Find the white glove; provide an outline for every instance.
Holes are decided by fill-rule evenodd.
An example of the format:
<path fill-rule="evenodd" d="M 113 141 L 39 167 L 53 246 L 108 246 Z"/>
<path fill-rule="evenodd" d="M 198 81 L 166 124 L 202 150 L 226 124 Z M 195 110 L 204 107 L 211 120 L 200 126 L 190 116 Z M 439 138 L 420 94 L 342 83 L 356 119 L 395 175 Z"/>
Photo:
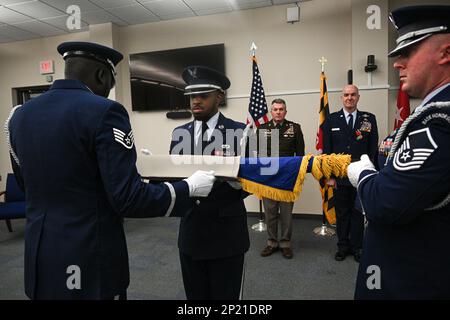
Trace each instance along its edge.
<path fill-rule="evenodd" d="M 237 190 L 243 189 L 242 188 L 242 186 L 240 182 L 238 181 L 227 181 L 228 184 L 233 188 Z"/>
<path fill-rule="evenodd" d="M 216 179 L 214 175 L 214 171 L 203 171 L 199 170 L 187 178 L 183 180 L 187 182 L 188 186 L 189 184 L 190 197 L 207 197 L 211 190 Z"/>
<path fill-rule="evenodd" d="M 354 162 L 349 165 L 347 169 L 347 175 L 349 179 L 349 180 L 354 187 L 357 187 L 358 182 L 360 174 L 365 170 L 371 170 L 375 171 L 376 170 L 373 164 L 370 160 L 367 154 L 363 154 L 360 159 L 362 160 L 355 162 Z"/>

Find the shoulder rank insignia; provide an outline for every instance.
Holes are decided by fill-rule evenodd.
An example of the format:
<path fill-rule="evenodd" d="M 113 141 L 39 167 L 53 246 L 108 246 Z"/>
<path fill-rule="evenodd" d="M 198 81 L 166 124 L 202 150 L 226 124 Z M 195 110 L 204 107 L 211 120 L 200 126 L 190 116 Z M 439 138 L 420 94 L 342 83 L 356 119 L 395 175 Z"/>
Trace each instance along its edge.
<path fill-rule="evenodd" d="M 393 164 L 395 168 L 400 171 L 407 171 L 417 169 L 419 169 L 423 164 L 438 147 L 431 135 L 429 128 L 425 128 L 408 133 L 409 134 L 403 142 L 399 149 L 396 152 L 394 156 Z"/>
<path fill-rule="evenodd" d="M 133 147 L 134 143 L 134 139 L 132 130 L 127 134 L 120 130 L 115 128 L 113 128 L 113 132 L 115 141 L 123 145 L 125 148 L 130 149 Z"/>

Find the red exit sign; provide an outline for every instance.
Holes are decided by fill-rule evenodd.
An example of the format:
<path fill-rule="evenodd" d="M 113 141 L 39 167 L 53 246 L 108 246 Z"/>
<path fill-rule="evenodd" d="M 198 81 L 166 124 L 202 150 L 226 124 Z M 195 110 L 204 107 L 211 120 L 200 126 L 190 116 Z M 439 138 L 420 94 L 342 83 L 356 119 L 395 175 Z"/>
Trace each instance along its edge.
<path fill-rule="evenodd" d="M 54 65 L 53 60 L 46 60 L 40 62 L 40 74 L 53 74 L 54 72 Z"/>

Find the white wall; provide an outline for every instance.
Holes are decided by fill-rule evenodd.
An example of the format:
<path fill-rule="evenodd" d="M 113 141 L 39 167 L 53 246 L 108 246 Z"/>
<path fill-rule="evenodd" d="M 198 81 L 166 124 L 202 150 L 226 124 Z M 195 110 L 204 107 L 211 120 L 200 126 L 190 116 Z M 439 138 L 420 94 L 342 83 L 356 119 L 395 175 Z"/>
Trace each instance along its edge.
<path fill-rule="evenodd" d="M 55 79 L 63 77 L 63 63 L 55 48 L 60 42 L 72 40 L 89 40 L 111 45 L 120 50 L 126 58 L 119 66 L 118 70 L 120 78 L 112 95 L 129 110 L 137 149 L 144 147 L 151 149 L 154 153 L 167 154 L 172 129 L 186 121 L 166 119 L 164 112 L 132 112 L 129 80 L 128 55 L 134 53 L 220 43 L 225 43 L 226 70 L 232 84 L 228 92 L 228 106 L 221 111 L 227 116 L 239 121 L 245 121 L 251 82 L 251 63 L 249 50 L 252 40 L 258 45 L 257 57 L 268 102 L 279 96 L 287 101 L 288 119 L 301 123 L 306 143 L 306 152 L 315 153 L 314 145 L 318 122 L 320 71 L 319 57 L 324 56 L 329 60 L 325 67 L 331 112 L 341 109 L 338 91 L 347 83 L 347 69 L 354 69 L 354 82 L 361 90 L 360 109 L 377 114 L 381 138 L 387 133 L 391 118 L 392 93 L 388 89 L 388 81 L 393 75 L 386 57 L 390 36 L 387 25 L 387 12 L 390 5 L 387 0 L 315 0 L 300 4 L 300 23 L 286 24 L 286 8 L 290 5 L 283 5 L 216 15 L 203 16 L 123 27 L 104 25 L 91 26 L 90 31 L 63 36 L 4 44 L 0 45 L 0 68 L 4 71 L 0 76 L 0 122 L 7 118 L 11 105 L 11 88 L 45 84 L 45 77 L 38 74 L 38 61 L 52 58 L 56 65 Z M 308 176 L 301 198 L 294 207 L 295 213 L 321 214 L 321 201 L 318 187 L 312 176 Z M 364 24 L 367 18 L 366 7 L 370 4 L 378 4 L 382 11 L 382 29 L 369 31 Z M 373 87 L 367 87 L 367 75 L 363 70 L 368 54 L 376 54 L 378 70 L 373 73 Z M 0 140 L 0 175 L 11 172 L 6 144 Z M 258 203 L 254 197 L 249 197 L 246 203 L 249 211 L 259 211 Z"/>
<path fill-rule="evenodd" d="M 63 78 L 64 74 L 64 66 L 63 61 L 55 48 L 62 42 L 67 41 L 89 41 L 89 32 L 82 32 L 68 35 L 23 41 L 10 43 L 0 44 L 0 76 L 0 124 L 2 128 L 10 112 L 13 103 L 12 88 L 42 85 L 48 85 L 45 76 L 39 74 L 39 61 L 53 59 L 55 66 L 55 70 L 54 79 Z M 4 133 L 0 135 L 0 174 L 3 178 L 0 182 L 0 190 L 4 190 L 6 174 L 13 171 L 10 166 L 9 154 Z"/>

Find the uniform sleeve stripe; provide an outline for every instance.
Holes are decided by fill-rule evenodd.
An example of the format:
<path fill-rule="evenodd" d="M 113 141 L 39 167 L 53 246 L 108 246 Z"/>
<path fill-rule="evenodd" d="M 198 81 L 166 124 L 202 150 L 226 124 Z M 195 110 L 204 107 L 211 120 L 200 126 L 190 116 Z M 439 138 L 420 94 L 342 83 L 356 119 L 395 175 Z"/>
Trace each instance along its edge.
<path fill-rule="evenodd" d="M 394 167 L 399 171 L 407 171 L 415 169 L 419 169 L 423 163 L 423 162 L 419 165 L 413 165 L 405 167 L 400 167 L 395 165 L 397 164 L 394 163 Z"/>
<path fill-rule="evenodd" d="M 123 140 L 125 138 L 123 136 L 117 135 L 115 134 L 114 136 L 116 140 L 119 139 L 119 140 Z"/>
<path fill-rule="evenodd" d="M 174 188 L 170 183 L 166 182 L 164 182 L 165 184 L 169 189 L 171 196 L 171 202 L 167 211 L 165 215 L 166 217 L 170 216 L 171 213 L 175 204 L 176 198 L 176 193 Z"/>
<path fill-rule="evenodd" d="M 424 163 L 424 161 L 411 161 L 407 163 L 401 163 L 399 162 L 395 164 L 399 167 L 408 167 L 414 165 L 420 165 Z"/>
<path fill-rule="evenodd" d="M 368 174 L 365 176 L 360 180 L 359 181 L 357 187 L 358 191 L 359 189 L 359 187 L 363 181 L 364 181 L 368 178 L 370 177 L 378 174 L 378 171 L 374 170 L 371 171 L 375 171 L 373 173 L 369 174 Z"/>
<path fill-rule="evenodd" d="M 417 156 L 425 156 L 429 157 L 427 156 L 431 155 L 432 152 L 414 152 L 414 155 Z"/>
<path fill-rule="evenodd" d="M 118 129 L 114 128 L 113 129 L 114 134 L 121 135 L 121 136 L 125 136 L 125 133 L 122 131 Z"/>

